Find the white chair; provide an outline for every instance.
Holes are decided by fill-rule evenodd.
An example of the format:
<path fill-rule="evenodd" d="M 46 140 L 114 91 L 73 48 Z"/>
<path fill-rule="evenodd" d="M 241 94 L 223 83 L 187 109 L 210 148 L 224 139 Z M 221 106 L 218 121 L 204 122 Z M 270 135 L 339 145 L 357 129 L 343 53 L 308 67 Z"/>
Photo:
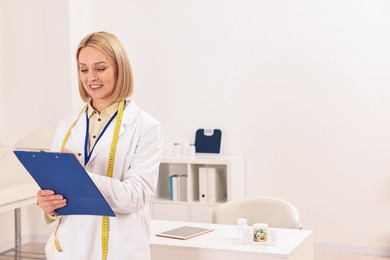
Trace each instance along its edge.
<path fill-rule="evenodd" d="M 22 150 L 41 150 L 46 151 L 50 150 L 51 144 L 52 141 L 55 133 L 56 127 L 55 125 L 46 125 L 41 127 L 34 130 L 27 135 L 20 139 L 14 146 L 15 149 Z"/>
<path fill-rule="evenodd" d="M 253 197 L 230 201 L 223 204 L 216 208 L 213 213 L 213 223 L 222 224 L 237 224 L 237 218 L 246 218 L 249 226 L 255 223 L 267 223 L 271 227 L 280 228 L 301 229 L 299 213 L 295 206 L 288 202 L 279 198 L 265 197 Z"/>

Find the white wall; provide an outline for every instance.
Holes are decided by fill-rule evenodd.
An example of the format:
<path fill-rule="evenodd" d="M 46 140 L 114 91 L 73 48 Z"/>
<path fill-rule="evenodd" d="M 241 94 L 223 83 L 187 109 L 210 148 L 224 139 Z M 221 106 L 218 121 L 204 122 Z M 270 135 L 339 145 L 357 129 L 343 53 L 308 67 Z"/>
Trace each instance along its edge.
<path fill-rule="evenodd" d="M 33 130 L 44 125 L 55 124 L 60 119 L 71 113 L 72 103 L 72 96 L 70 91 L 71 81 L 71 65 L 68 8 L 68 3 L 64 1 L 38 0 L 31 1 L 25 0 L 4 1 L 0 0 L 0 47 L 0 132 L 0 141 L 5 145 L 12 145 L 24 136 Z M 24 242 L 33 236 L 47 235 L 51 228 L 44 226 L 42 219 L 38 217 L 40 215 L 35 206 L 22 209 L 23 220 L 22 225 Z M 13 227 L 14 220 L 12 212 L 0 213 L 0 252 L 6 246 L 14 244 Z M 1 177 L 12 172 L 1 172 Z M 30 214 L 26 217 L 28 210 Z"/>
<path fill-rule="evenodd" d="M 71 57 L 71 84 L 72 106 L 72 111 L 79 111 L 83 105 L 83 101 L 81 99 L 79 95 L 78 84 L 77 71 L 78 69 L 75 57 L 75 53 L 78 45 L 82 38 L 87 34 L 91 33 L 92 29 L 92 0 L 68 0 L 68 4 L 69 8 L 68 14 L 69 30 Z"/>
<path fill-rule="evenodd" d="M 100 0 L 93 3 L 93 29 L 108 30 L 117 34 L 125 42 L 133 64 L 136 80 L 135 100 L 145 109 L 157 117 L 164 125 L 167 149 L 175 141 L 193 141 L 195 129 L 203 127 L 221 127 L 224 133 L 224 153 L 244 153 L 246 157 L 247 196 L 263 195 L 280 197 L 289 200 L 300 209 L 303 228 L 314 229 L 316 242 L 320 247 L 390 255 L 390 188 L 390 87 L 390 15 L 389 1 L 301 1 L 211 0 L 189 1 L 177 0 L 155 1 L 108 1 Z"/>
<path fill-rule="evenodd" d="M 74 56 L 74 47 L 80 39 L 76 37 L 87 29 L 111 31 L 119 36 L 125 44 L 131 59 L 136 80 L 135 102 L 162 121 L 168 150 L 175 141 L 193 141 L 195 129 L 203 127 L 218 127 L 223 130 L 224 152 L 246 154 L 246 196 L 266 195 L 284 198 L 297 206 L 301 214 L 303 228 L 314 229 L 316 245 L 326 249 L 390 255 L 390 188 L 390 87 L 390 3 L 384 0 L 360 1 L 333 0 L 321 1 L 190 0 L 142 1 L 106 0 L 70 2 L 69 13 L 64 2 L 54 4 L 48 1 L 36 1 L 29 6 L 58 26 L 69 19 L 70 32 L 67 36 L 65 25 L 54 33 L 43 33 L 42 18 L 32 21 L 30 12 L 21 6 L 14 13 L 22 12 L 24 26 L 18 26 L 11 14 L 1 19 L 14 26 L 6 27 L 6 35 L 18 32 L 16 41 L 5 46 L 17 54 L 16 61 L 10 53 L 5 58 L 13 65 L 5 70 L 5 93 L 5 107 L 19 108 L 19 88 L 35 99 L 48 100 L 62 90 L 62 111 L 52 110 L 48 113 L 34 113 L 39 110 L 16 110 L 19 117 L 28 112 L 29 117 L 26 126 L 54 121 L 72 108 L 76 112 L 78 92 L 68 88 L 72 77 L 69 68 Z M 5 115 L 3 133 L 4 140 L 11 143 L 24 134 L 25 129 L 20 129 L 20 121 Z M 42 64 L 57 62 L 61 69 L 49 72 L 42 70 L 19 52 L 20 49 L 37 50 L 38 57 L 45 60 Z M 18 46 L 28 29 L 41 31 L 32 41 Z M 33 74 L 20 76 L 17 67 L 21 63 L 32 69 Z M 50 92 L 54 78 L 62 78 L 55 93 Z M 13 8 L 24 1 L 20 0 L 13 3 L 0 3 Z M 30 99 L 24 98 L 21 106 L 29 105 Z M 68 15 L 77 13 L 86 13 L 86 17 Z M 77 22 L 83 28 L 77 31 Z M 43 12 L 42 7 L 53 12 Z M 40 44 L 48 44 L 41 50 Z M 43 50 L 50 55 L 42 56 Z"/>
<path fill-rule="evenodd" d="M 4 76 L 1 88 L 1 102 L 3 107 L 2 134 L 5 144 L 13 144 L 20 138 L 41 125 L 56 123 L 58 119 L 69 114 L 71 95 L 69 91 L 70 83 L 70 48 L 67 1 L 59 1 L 39 0 L 35 1 L 17 0 L 15 1 L 0 1 L 3 13 L 1 20 L 3 24 L 2 43 L 3 56 L 1 61 L 3 68 L 2 72 Z"/>
<path fill-rule="evenodd" d="M 4 119 L 3 115 L 4 111 L 3 102 L 2 102 L 4 94 L 3 95 L 4 77 L 4 62 L 0 61 L 0 147 L 3 143 L 2 138 L 3 140 L 2 134 L 4 127 L 3 128 L 4 123 Z M 0 57 L 4 57 L 4 52 L 5 50 L 3 45 L 5 41 L 4 42 L 5 28 L 5 24 L 3 21 L 2 17 L 4 17 L 4 8 L 0 8 Z M 0 7 L 2 7 L 1 1 L 0 3 Z"/>

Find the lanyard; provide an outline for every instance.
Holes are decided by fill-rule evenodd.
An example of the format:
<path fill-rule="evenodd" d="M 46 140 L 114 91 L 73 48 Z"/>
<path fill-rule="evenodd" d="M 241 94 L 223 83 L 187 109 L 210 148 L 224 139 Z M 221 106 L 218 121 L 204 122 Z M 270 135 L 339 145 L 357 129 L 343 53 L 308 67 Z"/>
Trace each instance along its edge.
<path fill-rule="evenodd" d="M 86 166 L 90 159 L 94 149 L 96 145 L 110 124 L 116 116 L 118 113 L 118 111 L 115 112 L 115 113 L 109 120 L 99 135 L 95 143 L 90 151 L 91 152 L 88 152 L 89 130 L 89 120 L 87 111 L 85 111 L 86 117 L 86 132 L 85 136 L 84 153 L 84 158 L 85 164 Z"/>

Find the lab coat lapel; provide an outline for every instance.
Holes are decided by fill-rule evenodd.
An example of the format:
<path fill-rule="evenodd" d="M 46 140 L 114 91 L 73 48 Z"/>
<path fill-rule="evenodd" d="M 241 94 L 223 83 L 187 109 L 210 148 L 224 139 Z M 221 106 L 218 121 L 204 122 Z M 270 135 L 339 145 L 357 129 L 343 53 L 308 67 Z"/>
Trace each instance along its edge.
<path fill-rule="evenodd" d="M 86 119 L 85 114 L 82 114 L 77 123 L 71 131 L 70 139 L 71 138 L 72 139 L 72 143 L 77 145 L 78 149 L 77 151 L 75 150 L 72 152 L 79 152 L 83 153 L 84 151 L 84 146 L 86 127 Z M 65 147 L 66 148 L 67 148 L 66 144 Z M 68 140 L 67 144 L 69 142 Z M 72 150 L 75 148 L 71 149 Z"/>

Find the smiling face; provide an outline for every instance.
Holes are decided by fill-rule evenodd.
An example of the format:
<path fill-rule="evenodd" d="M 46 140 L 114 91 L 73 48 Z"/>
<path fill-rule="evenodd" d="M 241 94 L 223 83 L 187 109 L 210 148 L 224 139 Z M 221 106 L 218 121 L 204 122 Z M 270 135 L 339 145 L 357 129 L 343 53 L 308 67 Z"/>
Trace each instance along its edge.
<path fill-rule="evenodd" d="M 90 46 L 86 46 L 80 50 L 78 58 L 78 66 L 79 76 L 85 90 L 92 98 L 92 104 L 94 108 L 100 112 L 115 102 L 113 99 L 113 95 L 116 84 L 116 67 L 104 53 L 98 49 Z"/>

